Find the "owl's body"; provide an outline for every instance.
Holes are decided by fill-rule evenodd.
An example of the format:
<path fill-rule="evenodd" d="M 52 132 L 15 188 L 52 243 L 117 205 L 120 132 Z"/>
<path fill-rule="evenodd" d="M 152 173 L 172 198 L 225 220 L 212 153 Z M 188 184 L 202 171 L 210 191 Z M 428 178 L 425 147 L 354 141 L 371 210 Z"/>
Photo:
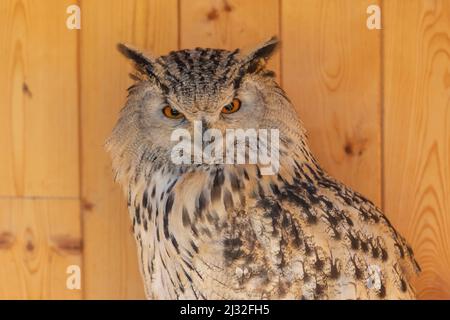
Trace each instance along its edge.
<path fill-rule="evenodd" d="M 117 179 L 126 191 L 147 298 L 154 299 L 410 299 L 415 297 L 408 278 L 419 269 L 410 248 L 385 217 L 371 202 L 327 175 L 319 166 L 310 153 L 302 126 L 285 94 L 274 82 L 272 73 L 265 70 L 263 60 L 273 52 L 276 42 L 272 39 L 245 56 L 224 50 L 202 49 L 178 51 L 157 59 L 153 59 L 129 48 L 121 47 L 122 51 L 137 63 L 139 82 L 131 88 L 128 102 L 108 144 L 112 157 Z M 275 175 L 262 175 L 260 164 L 173 164 L 170 157 L 174 142 L 170 141 L 170 133 L 177 127 L 192 131 L 192 122 L 199 120 L 207 127 L 224 131 L 230 128 L 274 128 L 280 131 L 280 168 Z M 241 110 L 232 114 L 221 114 L 222 106 L 237 96 L 242 102 Z M 184 116 L 179 119 L 166 119 L 160 110 L 168 104 Z"/>

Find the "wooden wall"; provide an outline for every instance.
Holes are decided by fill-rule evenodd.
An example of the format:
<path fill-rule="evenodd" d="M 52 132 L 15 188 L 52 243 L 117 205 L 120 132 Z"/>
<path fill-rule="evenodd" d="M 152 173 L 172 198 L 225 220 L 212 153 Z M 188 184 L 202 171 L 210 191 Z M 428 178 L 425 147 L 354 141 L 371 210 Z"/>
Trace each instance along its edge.
<path fill-rule="evenodd" d="M 416 286 L 420 298 L 450 299 L 450 0 L 396 0 L 71 0 L 2 0 L 0 7 L 0 187 L 0 298 L 48 298 L 127 299 L 144 297 L 136 260 L 136 254 L 122 192 L 113 182 L 109 159 L 103 146 L 125 100 L 131 65 L 116 52 L 116 42 L 127 42 L 159 54 L 180 48 L 202 46 L 232 48 L 251 45 L 277 34 L 282 40 L 282 48 L 269 63 L 293 101 L 309 133 L 310 143 L 319 160 L 329 172 L 366 195 L 383 208 L 394 224 L 412 244 L 423 272 Z M 65 289 L 67 265 L 76 264 L 82 267 L 82 290 Z M 372 4 L 381 6 L 383 30 L 370 30 L 366 27 L 367 7 Z M 81 7 L 81 30 L 68 30 L 66 7 L 75 2 Z"/>

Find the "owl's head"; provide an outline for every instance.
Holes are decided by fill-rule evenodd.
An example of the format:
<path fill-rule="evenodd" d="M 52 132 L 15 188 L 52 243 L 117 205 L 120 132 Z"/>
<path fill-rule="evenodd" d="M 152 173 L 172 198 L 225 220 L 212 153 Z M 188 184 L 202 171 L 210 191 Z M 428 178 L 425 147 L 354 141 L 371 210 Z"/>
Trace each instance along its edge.
<path fill-rule="evenodd" d="M 112 152 L 113 166 L 120 181 L 144 170 L 143 164 L 153 169 L 170 166 L 173 149 L 178 142 L 172 140 L 174 130 L 182 129 L 194 135 L 195 126 L 201 124 L 201 130 L 214 129 L 226 134 L 226 129 L 278 129 L 280 142 L 285 149 L 303 142 L 303 129 L 292 106 L 282 90 L 277 84 L 273 72 L 266 69 L 266 63 L 278 46 L 278 40 L 274 37 L 243 54 L 239 48 L 233 51 L 200 48 L 176 51 L 157 58 L 120 43 L 118 50 L 135 63 L 136 72 L 131 76 L 137 81 L 129 89 L 128 101 L 108 142 L 108 149 Z M 198 167 L 194 163 L 191 168 Z"/>

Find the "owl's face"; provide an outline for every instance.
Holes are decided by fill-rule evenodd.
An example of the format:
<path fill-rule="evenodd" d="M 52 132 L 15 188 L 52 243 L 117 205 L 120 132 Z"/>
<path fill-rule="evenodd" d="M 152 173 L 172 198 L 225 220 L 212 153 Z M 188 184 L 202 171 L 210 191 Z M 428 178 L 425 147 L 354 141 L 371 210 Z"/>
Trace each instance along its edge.
<path fill-rule="evenodd" d="M 126 46 L 120 45 L 119 50 L 135 62 L 138 73 L 134 76 L 138 82 L 129 89 L 129 98 L 126 106 L 122 111 L 120 119 L 109 142 L 109 146 L 117 166 L 125 166 L 126 162 L 136 165 L 145 158 L 157 166 L 170 164 L 172 150 L 178 142 L 173 140 L 173 130 L 182 129 L 194 136 L 195 126 L 201 125 L 202 130 L 213 129 L 219 130 L 225 136 L 227 129 L 279 129 L 282 142 L 292 143 L 303 131 L 288 100 L 275 81 L 273 72 L 265 70 L 265 63 L 276 47 L 278 41 L 273 38 L 246 55 L 239 54 L 239 50 L 232 51 L 198 48 L 191 50 L 182 50 L 154 59 Z"/>

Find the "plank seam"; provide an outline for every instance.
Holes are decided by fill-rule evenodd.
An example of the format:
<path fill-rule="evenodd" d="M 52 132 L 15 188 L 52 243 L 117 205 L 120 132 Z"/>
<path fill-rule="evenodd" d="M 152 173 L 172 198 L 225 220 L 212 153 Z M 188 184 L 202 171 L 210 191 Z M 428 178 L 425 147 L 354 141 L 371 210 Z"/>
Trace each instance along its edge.
<path fill-rule="evenodd" d="M 284 39 L 283 41 L 282 24 L 282 20 L 283 16 L 282 11 L 282 0 L 278 0 L 278 30 L 281 43 L 279 50 L 279 77 L 280 87 L 283 88 L 283 75 L 282 77 L 283 71 L 283 45 Z"/>
<path fill-rule="evenodd" d="M 0 196 L 0 200 L 59 200 L 74 200 L 81 201 L 80 197 L 76 196 Z"/>
<path fill-rule="evenodd" d="M 181 11 L 181 4 L 180 0 L 177 0 L 177 11 L 176 9 L 177 15 L 177 50 L 180 50 L 181 48 Z"/>
<path fill-rule="evenodd" d="M 83 191 L 83 166 L 82 162 L 83 158 L 83 145 L 82 122 L 82 96 L 81 77 L 82 73 L 81 56 L 81 43 L 82 41 L 81 30 L 78 30 L 77 35 L 77 71 L 78 93 L 78 125 L 79 153 L 78 151 L 79 159 L 79 200 L 80 228 L 81 241 L 84 242 L 84 214 L 83 205 L 81 199 Z M 85 281 L 84 272 L 85 268 L 84 264 L 85 260 L 84 257 L 85 251 L 83 250 L 80 258 L 81 260 L 81 299 L 84 300 L 86 299 Z M 76 0 L 81 12 L 82 0 Z"/>
<path fill-rule="evenodd" d="M 380 40 L 380 91 L 380 142 L 381 148 L 380 148 L 381 182 L 381 207 L 384 212 L 386 207 L 385 200 L 385 131 L 384 133 L 385 125 L 384 119 L 385 115 L 385 92 L 384 88 L 385 78 L 384 70 L 385 72 L 384 53 L 384 0 L 380 0 L 381 21 Z"/>

